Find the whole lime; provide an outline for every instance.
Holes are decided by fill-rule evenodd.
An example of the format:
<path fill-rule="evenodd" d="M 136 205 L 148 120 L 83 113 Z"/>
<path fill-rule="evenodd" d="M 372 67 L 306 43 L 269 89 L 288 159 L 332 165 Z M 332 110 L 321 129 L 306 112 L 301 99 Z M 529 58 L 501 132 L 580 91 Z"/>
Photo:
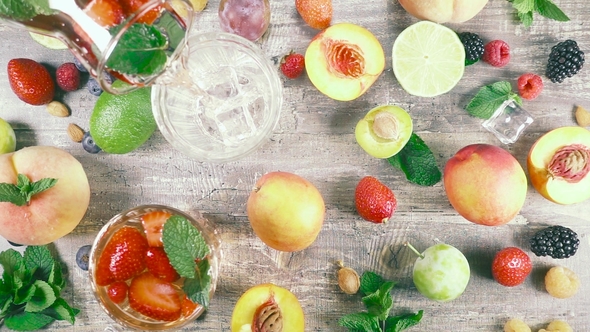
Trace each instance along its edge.
<path fill-rule="evenodd" d="M 114 95 L 107 92 L 103 92 L 98 99 L 94 107 L 90 120 L 90 133 L 96 144 L 105 152 L 115 154 L 124 154 L 133 151 L 147 141 L 156 129 L 156 123 L 153 116 L 150 96 L 151 92 L 151 88 L 141 88 L 125 94 L 119 95 Z M 112 84 L 114 88 L 120 88 L 127 84 L 120 81 L 116 81 Z"/>

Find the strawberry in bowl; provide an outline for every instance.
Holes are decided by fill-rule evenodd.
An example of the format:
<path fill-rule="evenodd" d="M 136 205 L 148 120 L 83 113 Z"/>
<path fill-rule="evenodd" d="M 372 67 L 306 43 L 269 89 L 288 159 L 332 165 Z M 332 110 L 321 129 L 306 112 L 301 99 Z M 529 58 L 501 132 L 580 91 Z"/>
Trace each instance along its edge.
<path fill-rule="evenodd" d="M 144 330 L 156 330 L 177 329 L 193 321 L 207 310 L 210 300 L 214 293 L 218 274 L 219 261 L 221 257 L 220 244 L 211 225 L 203 217 L 195 218 L 181 211 L 169 207 L 157 205 L 147 205 L 134 208 L 115 216 L 102 228 L 94 242 L 89 260 L 89 274 L 92 288 L 99 303 L 109 316 L 118 323 L 129 328 Z"/>

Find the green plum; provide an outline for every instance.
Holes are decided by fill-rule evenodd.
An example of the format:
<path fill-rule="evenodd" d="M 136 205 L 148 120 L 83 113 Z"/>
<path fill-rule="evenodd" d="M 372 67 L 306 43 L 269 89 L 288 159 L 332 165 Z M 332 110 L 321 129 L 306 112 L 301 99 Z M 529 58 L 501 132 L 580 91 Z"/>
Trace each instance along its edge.
<path fill-rule="evenodd" d="M 1 118 L 0 119 L 0 154 L 14 152 L 16 148 L 16 139 L 14 131 L 10 124 Z"/>
<path fill-rule="evenodd" d="M 467 260 L 463 254 L 459 250 L 452 246 L 444 243 L 440 243 L 429 247 L 420 255 L 415 249 L 409 245 L 412 250 L 419 254 L 414 266 L 413 273 L 413 281 L 419 292 L 427 298 L 441 302 L 445 302 L 453 300 L 460 296 L 465 290 L 470 278 L 470 268 Z"/>
<path fill-rule="evenodd" d="M 357 124 L 355 130 L 355 137 L 359 145 L 370 155 L 377 158 L 388 158 L 398 153 L 406 144 L 410 139 L 413 129 L 412 117 L 403 109 L 397 106 L 389 105 L 376 107 L 369 111 Z"/>

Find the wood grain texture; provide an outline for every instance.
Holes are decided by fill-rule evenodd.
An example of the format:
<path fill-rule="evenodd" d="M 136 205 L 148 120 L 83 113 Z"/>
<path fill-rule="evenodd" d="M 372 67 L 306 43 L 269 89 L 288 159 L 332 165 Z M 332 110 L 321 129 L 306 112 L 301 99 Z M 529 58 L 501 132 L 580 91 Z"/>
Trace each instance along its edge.
<path fill-rule="evenodd" d="M 481 120 L 469 116 L 463 108 L 481 86 L 504 79 L 514 83 L 521 73 L 532 72 L 543 75 L 551 46 L 571 37 L 590 55 L 589 7 L 584 0 L 561 0 L 556 3 L 571 17 L 571 22 L 555 22 L 536 15 L 532 27 L 525 28 L 517 22 L 509 1 L 491 0 L 479 15 L 465 23 L 447 25 L 458 32 L 477 32 L 484 40 L 503 39 L 511 46 L 511 61 L 505 68 L 494 68 L 482 62 L 466 68 L 464 77 L 452 91 L 434 99 L 409 96 L 396 81 L 391 66 L 391 48 L 398 33 L 416 21 L 394 0 L 360 1 L 334 1 L 334 22 L 358 23 L 373 32 L 382 44 L 386 55 L 386 69 L 366 94 L 351 102 L 335 102 L 317 91 L 305 76 L 295 80 L 284 80 L 284 102 L 279 125 L 263 148 L 240 161 L 220 165 L 194 162 L 170 147 L 159 131 L 140 149 L 125 155 L 89 154 L 67 137 L 66 126 L 73 122 L 86 129 L 96 98 L 84 89 L 56 96 L 71 108 L 71 117 L 61 119 L 48 115 L 44 108 L 24 104 L 10 91 L 5 68 L 11 58 L 28 57 L 48 65 L 54 72 L 59 64 L 73 60 L 68 51 L 50 51 L 33 42 L 25 32 L 0 25 L 0 102 L 0 116 L 15 128 L 18 148 L 34 145 L 53 145 L 69 151 L 85 166 L 91 185 L 91 202 L 87 214 L 75 231 L 53 244 L 67 267 L 68 285 L 65 298 L 82 310 L 74 326 L 55 322 L 48 330 L 71 331 L 102 331 L 113 323 L 103 312 L 89 289 L 87 273 L 76 267 L 75 254 L 79 246 L 91 243 L 99 229 L 115 214 L 141 204 L 166 204 L 191 213 L 200 211 L 217 226 L 224 254 L 217 290 L 207 315 L 183 331 L 228 331 L 234 304 L 245 289 L 262 282 L 272 282 L 287 288 L 298 296 L 306 315 L 306 331 L 345 331 L 336 323 L 342 315 L 363 310 L 359 295 L 345 295 L 337 287 L 335 262 L 339 259 L 359 272 L 371 270 L 399 283 L 393 290 L 396 314 L 425 309 L 424 320 L 410 331 L 500 331 L 509 318 L 517 317 L 526 321 L 535 332 L 554 319 L 567 320 L 576 331 L 590 331 L 590 260 L 588 235 L 590 231 L 590 201 L 570 206 L 554 205 L 543 198 L 530 186 L 522 212 L 513 222 L 501 227 L 485 227 L 471 224 L 457 214 L 447 200 L 442 183 L 426 188 L 407 183 L 403 174 L 383 161 L 369 157 L 356 143 L 353 132 L 357 121 L 370 109 L 381 104 L 397 104 L 412 114 L 415 130 L 431 148 L 440 167 L 460 148 L 470 143 L 488 143 L 506 147 L 525 167 L 528 150 L 538 137 L 553 128 L 575 124 L 573 110 L 576 104 L 590 108 L 590 72 L 586 68 L 560 85 L 547 81 L 541 97 L 523 104 L 536 120 L 517 143 L 507 147 L 480 126 Z M 295 253 L 281 253 L 268 248 L 253 234 L 246 216 L 246 202 L 252 186 L 263 173 L 278 170 L 296 173 L 313 182 L 324 196 L 327 210 L 323 230 L 311 248 Z M 421 296 L 411 282 L 413 256 L 402 244 L 408 240 L 422 250 L 438 240 L 454 245 L 466 254 L 473 272 L 466 292 L 453 302 L 443 304 L 430 301 Z M 509 245 L 528 249 L 528 239 L 544 225 L 563 224 L 576 230 L 581 237 L 580 253 L 566 260 L 534 257 L 534 271 L 521 287 L 506 288 L 492 281 L 490 267 L 494 252 Z M 306 26 L 297 14 L 293 1 L 271 0 L 271 24 L 268 32 L 258 43 L 274 61 L 291 50 L 303 52 L 317 31 Z M 354 188 L 364 175 L 374 175 L 393 189 L 400 205 L 393 219 L 383 226 L 362 221 L 354 209 Z M 543 274 L 553 265 L 563 265 L 575 271 L 583 281 L 577 296 L 566 300 L 553 299 L 544 289 Z M 211 1 L 194 26 L 198 31 L 218 30 L 217 9 L 219 1 Z M 0 240 L 2 249 L 10 245 Z"/>

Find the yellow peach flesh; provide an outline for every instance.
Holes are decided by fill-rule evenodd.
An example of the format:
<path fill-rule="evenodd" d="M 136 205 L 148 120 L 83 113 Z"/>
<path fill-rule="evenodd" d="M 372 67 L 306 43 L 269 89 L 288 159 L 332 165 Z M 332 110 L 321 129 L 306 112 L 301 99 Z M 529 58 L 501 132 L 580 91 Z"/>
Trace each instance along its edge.
<path fill-rule="evenodd" d="M 550 174 L 548 170 L 548 166 L 556 152 L 564 146 L 579 144 L 590 148 L 590 131 L 582 127 L 575 127 L 561 127 L 553 130 L 540 137 L 531 148 L 528 157 L 527 162 L 529 174 L 533 187 L 544 197 L 549 200 L 559 204 L 566 205 L 577 203 L 590 198 L 590 176 L 586 176 L 580 181 L 575 183 L 569 182 L 560 177 L 555 177 Z"/>
<path fill-rule="evenodd" d="M 288 290 L 270 283 L 255 286 L 247 290 L 238 300 L 233 310 L 231 322 L 231 332 L 237 332 L 242 331 L 242 328 L 253 323 L 255 313 L 259 306 L 263 305 L 272 296 L 281 309 L 283 320 L 283 331 L 296 332 L 304 332 L 305 320 L 303 311 L 296 296 Z M 251 332 L 251 329 L 246 330 Z"/>
<path fill-rule="evenodd" d="M 348 23 L 340 23 L 331 26 L 318 34 L 310 43 L 305 54 L 306 71 L 311 81 L 317 89 L 331 98 L 342 101 L 354 100 L 367 91 L 383 71 L 385 64 L 385 58 L 383 49 L 380 43 L 370 31 L 357 25 Z M 356 72 L 354 76 L 348 76 L 340 73 L 338 68 L 334 68 L 330 55 L 329 49 L 337 44 L 342 47 L 342 53 L 355 54 L 359 60 L 359 65 L 363 68 L 361 72 Z"/>

